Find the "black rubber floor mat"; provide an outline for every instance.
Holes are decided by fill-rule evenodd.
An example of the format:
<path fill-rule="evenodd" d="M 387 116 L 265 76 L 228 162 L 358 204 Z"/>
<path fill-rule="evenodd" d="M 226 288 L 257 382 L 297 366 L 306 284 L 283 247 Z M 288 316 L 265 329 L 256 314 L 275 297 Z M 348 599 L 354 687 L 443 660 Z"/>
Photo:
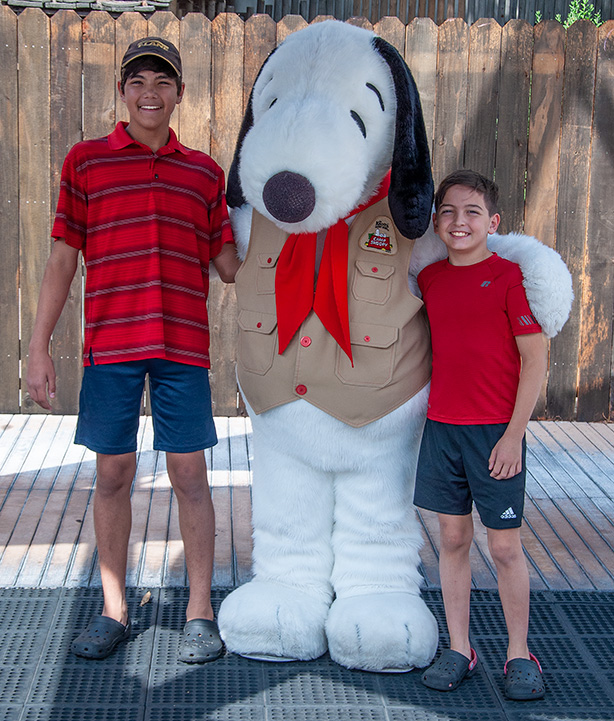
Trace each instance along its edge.
<path fill-rule="evenodd" d="M 129 602 L 134 631 L 130 641 L 121 644 L 110 657 L 99 662 L 80 659 L 70 653 L 70 642 L 93 615 L 100 612 L 102 596 L 100 589 L 0 589 L 0 721 L 612 721 L 614 717 L 614 594 L 601 592 L 537 592 L 532 594 L 530 646 L 543 664 L 547 691 L 545 699 L 523 704 L 506 700 L 503 695 L 503 669 L 506 645 L 505 627 L 498 597 L 491 591 L 472 592 L 472 642 L 482 662 L 477 674 L 452 693 L 438 693 L 422 686 L 419 671 L 398 675 L 364 673 L 343 669 L 325 656 L 316 661 L 279 664 L 251 661 L 228 654 L 215 662 L 195 667 L 176 662 L 177 648 L 188 596 L 186 588 L 152 589 L 149 603 L 139 605 L 146 589 L 129 589 Z M 441 592 L 429 589 L 423 596 L 442 625 L 444 617 Z M 213 593 L 216 611 L 226 592 Z M 446 645 L 446 633 L 442 627 L 441 644 Z"/>

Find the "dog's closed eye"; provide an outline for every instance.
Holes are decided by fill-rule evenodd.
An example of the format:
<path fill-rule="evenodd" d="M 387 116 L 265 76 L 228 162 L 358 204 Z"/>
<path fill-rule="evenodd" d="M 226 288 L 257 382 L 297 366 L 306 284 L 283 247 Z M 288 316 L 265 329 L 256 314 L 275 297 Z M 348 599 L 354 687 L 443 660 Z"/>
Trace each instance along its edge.
<path fill-rule="evenodd" d="M 269 106 L 269 110 L 277 101 L 277 98 L 274 98 L 270 104 Z"/>
<path fill-rule="evenodd" d="M 385 112 L 385 107 L 383 99 L 381 94 L 377 87 L 370 83 L 366 83 L 366 87 L 375 93 L 379 101 L 380 105 L 382 111 Z"/>
<path fill-rule="evenodd" d="M 358 126 L 364 138 L 367 136 L 366 127 L 362 119 L 359 114 L 352 110 L 350 114 L 351 116 Z"/>

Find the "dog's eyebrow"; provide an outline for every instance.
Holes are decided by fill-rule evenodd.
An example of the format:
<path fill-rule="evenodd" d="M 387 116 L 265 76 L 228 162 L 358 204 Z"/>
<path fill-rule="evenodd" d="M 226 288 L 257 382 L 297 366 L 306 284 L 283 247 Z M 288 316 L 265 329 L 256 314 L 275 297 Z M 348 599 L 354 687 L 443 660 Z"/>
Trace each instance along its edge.
<path fill-rule="evenodd" d="M 377 87 L 370 83 L 366 83 L 366 87 L 374 92 L 378 98 L 382 111 L 384 111 L 385 113 L 385 108 L 384 104 L 383 99 L 380 92 Z"/>

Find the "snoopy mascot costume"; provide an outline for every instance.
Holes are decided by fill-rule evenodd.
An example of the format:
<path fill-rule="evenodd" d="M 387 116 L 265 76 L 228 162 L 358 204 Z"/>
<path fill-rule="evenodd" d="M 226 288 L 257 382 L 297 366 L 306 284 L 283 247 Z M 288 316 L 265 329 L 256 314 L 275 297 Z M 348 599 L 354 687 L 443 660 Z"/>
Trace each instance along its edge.
<path fill-rule="evenodd" d="M 426 265 L 445 256 L 445 247 L 429 228 L 433 194 L 430 158 L 418 93 L 411 74 L 395 48 L 369 31 L 337 21 L 324 21 L 289 36 L 264 62 L 252 91 L 229 176 L 227 196 L 243 265 L 235 278 L 239 315 L 237 375 L 253 428 L 253 580 L 233 591 L 222 603 L 218 621 L 227 650 L 248 657 L 275 661 L 316 659 L 328 650 L 332 659 L 345 667 L 376 671 L 401 672 L 429 664 L 438 645 L 438 625 L 420 595 L 419 551 L 423 541 L 412 501 L 416 465 L 429 394 L 430 344 L 424 307 L 411 280 Z M 502 237 L 497 252 L 528 267 L 525 277 L 536 289 L 528 294 L 534 313 L 551 335 L 563 324 L 571 304 L 569 274 L 558 255 L 534 239 Z"/>

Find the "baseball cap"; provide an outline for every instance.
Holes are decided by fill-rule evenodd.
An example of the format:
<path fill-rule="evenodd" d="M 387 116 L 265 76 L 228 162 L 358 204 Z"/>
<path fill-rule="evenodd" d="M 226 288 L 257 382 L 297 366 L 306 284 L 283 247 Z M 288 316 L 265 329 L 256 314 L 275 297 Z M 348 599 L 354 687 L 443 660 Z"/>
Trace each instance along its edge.
<path fill-rule="evenodd" d="M 122 60 L 121 66 L 122 72 L 128 63 L 140 57 L 151 55 L 159 57 L 166 61 L 175 71 L 181 79 L 182 73 L 182 69 L 181 58 L 178 50 L 170 41 L 157 37 L 147 37 L 135 41 L 131 43 L 126 51 Z"/>

